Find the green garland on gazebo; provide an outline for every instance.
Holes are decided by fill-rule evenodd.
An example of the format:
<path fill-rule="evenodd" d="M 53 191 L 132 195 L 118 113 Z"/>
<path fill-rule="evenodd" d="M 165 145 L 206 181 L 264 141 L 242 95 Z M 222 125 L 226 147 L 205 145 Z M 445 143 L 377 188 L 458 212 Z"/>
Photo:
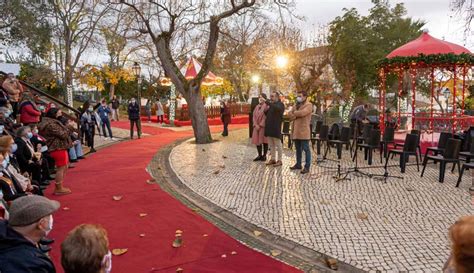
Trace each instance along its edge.
<path fill-rule="evenodd" d="M 464 53 L 457 55 L 451 53 L 447 54 L 433 54 L 429 55 L 419 54 L 418 56 L 402 57 L 385 58 L 379 61 L 377 65 L 380 68 L 390 66 L 409 66 L 413 64 L 422 65 L 448 65 L 452 64 L 461 65 L 474 65 L 474 55 L 470 54 Z"/>

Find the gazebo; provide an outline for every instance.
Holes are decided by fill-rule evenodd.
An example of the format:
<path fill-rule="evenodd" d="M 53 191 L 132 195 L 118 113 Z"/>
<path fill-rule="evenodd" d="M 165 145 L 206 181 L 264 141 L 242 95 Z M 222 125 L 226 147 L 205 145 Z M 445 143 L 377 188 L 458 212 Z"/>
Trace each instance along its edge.
<path fill-rule="evenodd" d="M 410 129 L 428 129 L 433 132 L 440 128 L 434 128 L 434 122 L 447 122 L 453 132 L 468 125 L 470 121 L 464 114 L 465 106 L 464 101 L 466 96 L 468 77 L 472 77 L 474 62 L 474 55 L 467 49 L 461 46 L 432 37 L 427 32 L 423 32 L 420 37 L 394 50 L 379 62 L 379 101 L 380 127 L 382 131 L 385 125 L 386 105 L 387 77 L 390 73 L 396 75 L 398 82 L 398 89 L 396 94 L 397 100 L 397 125 L 400 126 L 402 116 L 406 117 L 411 123 Z M 436 82 L 437 80 L 435 74 L 440 72 L 447 73 L 453 82 L 450 92 L 452 96 L 452 111 L 450 114 L 448 110 L 444 114 L 436 113 L 433 108 L 433 103 L 435 96 Z M 431 92 L 429 113 L 416 113 L 417 75 L 420 76 L 422 70 L 429 72 L 429 87 Z M 411 81 L 408 83 L 411 94 L 407 94 L 408 98 L 411 98 L 411 110 L 403 113 L 401 109 L 404 81 L 407 78 Z M 457 110 L 457 98 L 460 94 L 460 111 Z M 426 125 L 427 120 L 429 124 Z"/>

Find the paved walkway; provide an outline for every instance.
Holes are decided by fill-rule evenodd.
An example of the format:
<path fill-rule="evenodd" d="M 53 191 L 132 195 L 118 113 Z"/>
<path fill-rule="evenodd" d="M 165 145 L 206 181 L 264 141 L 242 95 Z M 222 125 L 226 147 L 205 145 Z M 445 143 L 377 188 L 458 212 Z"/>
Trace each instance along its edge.
<path fill-rule="evenodd" d="M 438 183 L 438 172 L 433 165 L 428 167 L 422 179 L 414 166 L 409 166 L 403 180 L 391 179 L 386 184 L 379 180 L 351 175 L 352 181 L 334 182 L 333 177 L 337 163 L 329 161 L 313 166 L 309 175 L 301 175 L 297 172 L 290 171 L 288 167 L 294 163 L 292 151 L 285 149 L 282 168 L 267 167 L 263 164 L 251 161 L 256 155 L 256 149 L 248 144 L 247 130 L 243 130 L 217 142 L 203 146 L 186 142 L 174 148 L 170 156 L 171 165 L 184 184 L 204 198 L 246 220 L 271 232 L 366 271 L 397 272 L 403 271 L 418 272 L 439 272 L 449 254 L 448 228 L 458 217 L 474 213 L 473 201 L 468 191 L 472 181 L 467 173 L 460 188 L 455 188 L 456 174 L 447 173 L 445 183 Z M 398 160 L 392 160 L 389 170 L 392 175 L 400 175 Z M 342 166 L 351 166 L 348 151 L 344 151 Z M 383 174 L 383 168 L 364 169 L 369 173 Z M 360 154 L 359 161 L 361 167 L 367 167 Z M 377 153 L 375 166 L 380 165 Z M 335 151 L 329 158 L 334 158 Z"/>

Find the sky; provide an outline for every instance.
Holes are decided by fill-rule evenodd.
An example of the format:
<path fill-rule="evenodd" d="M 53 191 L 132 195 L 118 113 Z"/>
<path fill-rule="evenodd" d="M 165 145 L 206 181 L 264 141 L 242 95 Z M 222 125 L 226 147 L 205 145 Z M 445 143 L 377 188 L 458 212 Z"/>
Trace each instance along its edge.
<path fill-rule="evenodd" d="M 474 25 L 466 40 L 464 33 L 464 23 L 450 8 L 450 0 L 411 0 L 399 1 L 389 0 L 392 5 L 402 2 L 407 10 L 407 16 L 417 19 L 425 21 L 426 23 L 425 27 L 429 32 L 434 37 L 465 46 L 465 47 L 474 52 Z M 370 0 L 296 0 L 296 13 L 305 17 L 305 22 L 302 23 L 304 28 L 309 31 L 316 25 L 327 24 L 336 17 L 343 14 L 342 8 L 356 8 L 361 15 L 366 15 L 368 11 L 373 5 Z"/>

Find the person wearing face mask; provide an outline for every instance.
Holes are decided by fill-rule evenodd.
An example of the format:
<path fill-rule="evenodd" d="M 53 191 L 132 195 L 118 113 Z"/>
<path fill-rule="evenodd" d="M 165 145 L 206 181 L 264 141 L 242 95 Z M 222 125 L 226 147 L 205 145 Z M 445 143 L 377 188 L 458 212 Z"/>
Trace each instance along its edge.
<path fill-rule="evenodd" d="M 0 107 L 0 125 L 3 125 L 4 127 L 4 132 L 8 133 L 8 134 L 12 135 L 14 131 L 15 130 L 22 126 L 19 124 L 15 124 L 14 120 L 11 118 L 11 114 L 12 112 L 9 108 L 5 107 Z"/>
<path fill-rule="evenodd" d="M 57 108 L 51 108 L 38 126 L 39 132 L 46 140 L 49 152 L 51 156 L 55 161 L 56 168 L 55 185 L 54 195 L 61 195 L 70 194 L 71 190 L 63 186 L 64 178 L 66 174 L 69 163 L 68 155 L 68 151 L 72 146 L 72 142 L 69 131 L 60 121 L 63 112 Z"/>
<path fill-rule="evenodd" d="M 30 124 L 31 131 L 33 132 L 33 137 L 30 139 L 34 146 L 36 152 L 40 152 L 42 155 L 43 160 L 42 165 L 42 179 L 45 180 L 52 180 L 55 179 L 51 177 L 51 174 L 54 173 L 54 163 L 55 165 L 54 159 L 50 156 L 46 142 L 45 138 L 39 134 L 39 132 L 37 124 Z"/>
<path fill-rule="evenodd" d="M 10 103 L 12 107 L 12 115 L 13 119 L 16 119 L 16 116 L 18 112 L 18 105 L 21 95 L 23 91 L 23 87 L 13 73 L 9 73 L 7 77 L 4 81 L 2 85 L 3 89 L 7 91 L 9 98 Z"/>
<path fill-rule="evenodd" d="M 97 111 L 101 121 L 103 134 L 106 140 L 108 139 L 107 132 L 108 131 L 110 138 L 110 139 L 115 140 L 113 137 L 111 127 L 109 116 L 111 112 L 111 111 L 105 100 L 106 99 L 102 100 L 101 104 Z"/>
<path fill-rule="evenodd" d="M 222 101 L 221 106 L 220 113 L 221 111 L 221 120 L 223 124 L 223 131 L 222 136 L 227 137 L 228 135 L 228 126 L 231 122 L 231 112 L 227 101 L 223 100 L 225 101 Z"/>
<path fill-rule="evenodd" d="M 48 256 L 38 247 L 38 243 L 53 229 L 53 218 L 52 214 L 58 210 L 60 206 L 59 202 L 51 200 L 41 196 L 34 195 L 18 198 L 11 203 L 9 210 L 9 220 L 0 220 L 0 272 L 33 272 L 56 273 L 54 265 Z"/>
<path fill-rule="evenodd" d="M 90 152 L 97 152 L 94 148 L 94 140 L 96 129 L 96 127 L 100 135 L 100 131 L 99 122 L 100 118 L 94 110 L 93 106 L 89 106 L 86 112 L 83 113 L 81 117 L 81 131 L 84 133 L 87 146 L 90 147 Z"/>
<path fill-rule="evenodd" d="M 296 164 L 289 169 L 294 170 L 301 170 L 301 173 L 304 174 L 308 173 L 311 165 L 311 151 L 309 147 L 309 142 L 311 138 L 310 126 L 311 120 L 312 109 L 312 105 L 307 99 L 307 93 L 303 91 L 297 94 L 297 101 L 296 105 L 288 114 L 289 119 L 292 121 L 292 138 L 295 144 L 296 150 Z M 303 150 L 305 153 L 305 164 L 303 169 L 302 165 L 302 154 Z"/>
<path fill-rule="evenodd" d="M 271 158 L 267 165 L 277 167 L 282 165 L 282 152 L 281 131 L 283 115 L 285 108 L 284 104 L 280 101 L 280 95 L 278 92 L 274 92 L 271 94 L 270 101 L 265 102 L 269 105 L 269 107 L 266 112 L 265 136 L 267 137 L 269 144 L 271 152 Z"/>
<path fill-rule="evenodd" d="M 76 273 L 80 272 L 97 273 L 110 273 L 112 269 L 112 256 L 109 247 L 109 243 L 106 230 L 101 225 L 81 224 L 70 231 L 61 245 L 61 264 L 65 273 Z"/>
<path fill-rule="evenodd" d="M 265 125 L 266 117 L 265 113 L 269 106 L 265 103 L 267 99 L 267 95 L 262 93 L 259 97 L 259 104 L 255 108 L 252 115 L 253 121 L 252 140 L 252 144 L 256 145 L 258 153 L 258 156 L 253 161 L 266 161 L 266 157 L 268 149 L 268 144 L 267 139 L 264 135 L 265 129 Z"/>
<path fill-rule="evenodd" d="M 17 131 L 17 136 L 19 136 L 15 139 L 15 143 L 17 146 L 15 153 L 22 174 L 23 173 L 28 173 L 33 180 L 38 181 L 42 181 L 41 175 L 41 171 L 42 157 L 41 152 L 36 152 L 34 145 L 31 141 L 33 134 L 29 126 L 22 126 Z"/>
<path fill-rule="evenodd" d="M 141 137 L 141 130 L 140 111 L 140 107 L 139 103 L 134 99 L 136 98 L 132 98 L 130 103 L 128 106 L 128 113 L 130 124 L 130 138 L 133 139 L 134 131 L 134 125 L 136 126 L 138 138 L 139 140 Z"/>
<path fill-rule="evenodd" d="M 24 93 L 23 98 L 19 108 L 20 118 L 20 122 L 26 125 L 33 123 L 37 123 L 40 122 L 41 114 L 42 114 L 39 108 L 29 93 Z"/>
<path fill-rule="evenodd" d="M 31 194 L 31 192 L 26 192 L 22 186 L 19 182 L 14 176 L 9 173 L 7 169 L 9 165 L 9 158 L 2 155 L 4 154 L 0 154 L 0 189 L 3 194 L 3 198 L 6 202 L 10 202 L 18 198 Z"/>

